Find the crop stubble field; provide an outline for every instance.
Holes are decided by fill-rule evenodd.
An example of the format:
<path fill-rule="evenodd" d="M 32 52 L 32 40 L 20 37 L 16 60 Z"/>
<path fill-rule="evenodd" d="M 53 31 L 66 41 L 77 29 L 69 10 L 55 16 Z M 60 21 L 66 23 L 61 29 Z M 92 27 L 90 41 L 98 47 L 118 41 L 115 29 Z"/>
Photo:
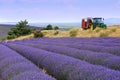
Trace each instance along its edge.
<path fill-rule="evenodd" d="M 104 38 L 41 38 L 35 39 L 14 41 L 2 42 L 0 45 L 0 72 L 0 76 L 1 76 L 3 80 L 53 80 L 120 80 L 120 38 L 115 38 L 108 37 Z"/>

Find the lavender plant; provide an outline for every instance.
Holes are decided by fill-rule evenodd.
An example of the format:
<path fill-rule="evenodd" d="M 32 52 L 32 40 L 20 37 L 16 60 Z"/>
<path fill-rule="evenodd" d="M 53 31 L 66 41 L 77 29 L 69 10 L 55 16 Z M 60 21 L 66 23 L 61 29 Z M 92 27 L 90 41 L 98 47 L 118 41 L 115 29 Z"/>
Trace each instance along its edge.
<path fill-rule="evenodd" d="M 120 57 L 110 54 L 106 53 L 98 52 L 94 52 L 86 50 L 81 50 L 73 48 L 71 48 L 64 46 L 56 46 L 54 45 L 50 46 L 52 45 L 39 44 L 25 43 L 20 43 L 20 42 L 17 44 L 21 44 L 31 46 L 45 50 L 53 52 L 62 54 L 76 58 L 83 60 L 84 60 L 90 63 L 104 66 L 112 69 L 119 70 L 120 70 Z"/>
<path fill-rule="evenodd" d="M 114 47 L 110 46 L 110 47 L 101 46 L 95 45 L 97 46 L 93 45 L 84 44 L 72 43 L 72 44 L 61 42 L 57 43 L 59 42 L 52 42 L 38 41 L 28 41 L 28 42 L 36 44 L 40 43 L 41 44 L 57 45 L 66 46 L 73 48 L 76 48 L 82 50 L 88 50 L 96 52 L 103 52 L 113 54 L 119 56 L 120 56 L 120 49 L 119 51 L 120 47 L 118 46 L 112 46 Z"/>
<path fill-rule="evenodd" d="M 41 66 L 41 67 L 45 68 L 48 72 L 49 73 L 54 76 L 59 80 L 119 80 L 120 78 L 120 72 L 118 71 L 113 70 L 100 66 L 93 65 L 81 60 L 80 60 L 70 57 L 64 55 L 58 54 L 51 52 L 50 52 L 43 50 L 27 46 L 19 45 L 20 44 L 6 43 L 8 44 L 4 44 L 6 45 L 20 53 L 22 55 L 26 57 L 27 58 L 28 58 L 36 64 L 40 64 Z"/>
<path fill-rule="evenodd" d="M 3 79 L 4 80 L 16 80 L 14 79 L 18 80 L 37 80 L 35 79 L 41 80 L 39 79 L 46 80 L 55 80 L 55 79 L 44 73 L 43 73 L 41 69 L 40 69 L 34 64 L 22 56 L 20 55 L 16 52 L 1 44 L 0 45 L 0 56 L 1 54 L 0 59 L 0 74 Z M 22 75 L 22 77 L 26 77 L 27 75 L 27 78 L 25 79 L 26 78 L 21 79 L 23 78 L 20 79 L 19 77 L 16 76 L 19 76 Z M 32 76 L 30 74 L 32 74 L 34 73 L 32 72 L 37 73 Z M 29 72 L 29 74 L 27 73 Z"/>

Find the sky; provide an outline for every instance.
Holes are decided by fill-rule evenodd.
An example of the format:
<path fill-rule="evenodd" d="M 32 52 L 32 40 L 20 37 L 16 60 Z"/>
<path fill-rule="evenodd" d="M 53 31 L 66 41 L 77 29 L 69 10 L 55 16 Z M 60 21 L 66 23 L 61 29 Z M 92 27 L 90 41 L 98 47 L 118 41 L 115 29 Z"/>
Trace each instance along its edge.
<path fill-rule="evenodd" d="M 17 22 L 21 20 L 25 20 L 25 19 L 30 22 L 80 22 L 82 18 L 93 17 L 113 18 L 120 18 L 120 0 L 0 0 L 0 22 Z"/>

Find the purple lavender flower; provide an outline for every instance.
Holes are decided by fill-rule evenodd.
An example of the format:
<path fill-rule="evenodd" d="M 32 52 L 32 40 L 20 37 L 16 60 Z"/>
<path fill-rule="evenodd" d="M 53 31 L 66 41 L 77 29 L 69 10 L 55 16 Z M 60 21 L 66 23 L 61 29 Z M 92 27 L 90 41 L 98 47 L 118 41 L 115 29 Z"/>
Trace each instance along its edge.
<path fill-rule="evenodd" d="M 26 71 L 28 72 L 24 72 L 12 78 L 12 80 L 56 80 L 51 77 L 48 77 L 48 76 L 41 73 L 41 75 L 39 72 L 31 71 Z"/>
<path fill-rule="evenodd" d="M 28 58 L 36 64 L 40 63 L 38 64 L 42 65 L 40 66 L 44 68 L 48 71 L 48 73 L 56 77 L 57 79 L 62 80 L 115 80 L 120 79 L 120 72 L 118 71 L 113 70 L 100 66 L 93 65 L 81 60 L 70 57 L 64 55 L 58 54 L 51 52 L 50 52 L 43 50 L 27 46 L 19 45 L 20 44 L 7 43 L 6 45 L 20 53 L 22 55 L 26 57 L 27 58 Z"/>
<path fill-rule="evenodd" d="M 20 80 L 18 79 L 20 78 L 15 76 L 20 76 L 23 72 L 24 76 L 23 74 L 22 77 L 26 77 L 27 79 L 36 80 L 36 78 L 40 80 L 40 79 L 45 80 L 55 80 L 55 79 L 46 74 L 34 64 L 22 56 L 20 55 L 16 52 L 3 45 L 0 44 L 0 56 L 1 54 L 0 59 L 0 73 L 1 77 L 5 80 L 13 80 L 13 78 L 15 78 L 14 80 L 17 79 L 15 80 Z M 28 75 L 31 74 L 32 74 L 34 73 L 32 72 L 37 73 L 33 75 L 39 75 L 39 77 L 38 76 L 34 76 Z M 28 74 L 28 72 L 30 72 L 30 73 Z M 23 80 L 25 80 L 24 78 Z"/>
<path fill-rule="evenodd" d="M 90 44 L 85 43 L 87 44 L 80 44 L 86 41 L 89 42 L 90 39 L 93 39 L 91 38 L 87 38 L 89 39 L 84 38 L 86 39 L 83 38 L 83 40 L 79 40 L 82 38 L 75 38 L 77 39 L 71 38 L 64 38 L 66 39 L 62 38 L 64 39 L 57 38 L 59 39 L 54 38 L 56 39 L 45 39 L 31 40 L 32 41 L 29 40 L 28 42 L 33 42 L 37 44 L 37 43 L 44 44 L 55 45 L 59 45 L 66 46 L 79 49 L 84 50 L 88 50 L 98 52 L 105 52 L 120 56 L 120 49 L 119 51 L 120 47 L 120 46 L 105 46 L 101 46 L 99 44 L 104 42 L 105 43 L 106 42 L 110 44 L 111 42 L 114 44 L 112 45 L 116 44 L 120 45 L 120 42 L 114 43 L 111 41 L 110 42 L 108 40 L 108 42 L 106 41 L 102 41 L 102 37 L 101 39 L 100 37 L 100 41 L 98 37 L 98 40 L 96 37 L 94 41 L 94 37 L 93 40 Z M 91 45 L 93 44 L 96 43 L 100 43 L 97 45 L 95 44 L 96 45 Z M 107 40 L 105 39 L 103 39 L 103 40 Z M 23 41 L 26 42 L 28 41 Z"/>
<path fill-rule="evenodd" d="M 120 38 L 43 38 L 41 39 L 42 38 L 38 39 L 24 40 L 24 41 L 28 41 L 26 42 L 31 41 L 44 42 L 49 42 L 62 43 L 69 43 L 69 44 L 73 43 L 80 44 L 85 44 L 96 45 L 109 46 L 107 47 L 112 46 L 120 46 L 120 41 L 119 43 L 120 39 Z M 22 40 L 22 41 L 23 41 L 23 40 Z"/>
<path fill-rule="evenodd" d="M 0 70 L 2 73 L 2 70 L 5 70 L 3 69 L 10 65 L 17 63 L 23 62 L 27 62 L 28 61 L 20 56 L 15 56 L 9 57 L 11 56 L 7 57 L 4 59 L 0 61 Z"/>
<path fill-rule="evenodd" d="M 11 79 L 11 77 L 18 75 L 21 73 L 23 73 L 25 71 L 33 71 L 40 72 L 39 68 L 35 67 L 36 66 L 32 64 L 27 62 L 20 62 L 22 63 L 18 63 L 10 65 L 2 69 L 4 69 L 4 70 L 1 74 L 4 78 L 9 79 Z"/>
<path fill-rule="evenodd" d="M 26 43 L 21 43 L 23 42 L 19 43 L 21 42 L 17 43 L 20 44 L 27 45 L 35 47 L 49 51 L 58 53 L 62 54 L 76 58 L 83 60 L 84 60 L 93 64 L 102 65 L 103 66 L 117 70 L 120 70 L 120 57 L 116 56 L 111 54 L 98 52 L 94 52 L 86 50 L 81 50 L 73 48 L 71 48 L 64 46 L 47 45 L 45 43 L 44 45 L 42 44 Z M 111 56 L 112 59 L 110 59 Z M 112 58 L 113 57 L 115 58 Z"/>

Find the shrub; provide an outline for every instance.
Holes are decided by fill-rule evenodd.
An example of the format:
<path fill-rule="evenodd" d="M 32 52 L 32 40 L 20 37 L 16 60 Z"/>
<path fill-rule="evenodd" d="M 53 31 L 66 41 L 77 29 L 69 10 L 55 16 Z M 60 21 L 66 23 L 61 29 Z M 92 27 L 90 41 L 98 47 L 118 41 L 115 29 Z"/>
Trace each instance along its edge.
<path fill-rule="evenodd" d="M 34 32 L 34 38 L 40 38 L 44 36 L 42 32 L 39 30 L 38 30 Z"/>
<path fill-rule="evenodd" d="M 101 34 L 100 32 L 100 37 L 106 37 L 110 34 L 107 32 L 102 32 Z"/>
<path fill-rule="evenodd" d="M 78 31 L 77 29 L 73 30 L 72 29 L 69 33 L 71 38 L 72 37 L 75 37 L 77 35 Z"/>
<path fill-rule="evenodd" d="M 116 28 L 113 28 L 109 31 L 113 32 L 116 32 Z"/>
<path fill-rule="evenodd" d="M 59 33 L 59 31 L 57 31 L 53 34 L 56 35 L 60 34 Z"/>
<path fill-rule="evenodd" d="M 9 36 L 8 34 L 7 39 L 13 39 L 18 37 L 14 34 L 10 35 Z"/>
<path fill-rule="evenodd" d="M 59 30 L 59 28 L 60 27 L 56 26 L 55 25 L 54 30 Z"/>
<path fill-rule="evenodd" d="M 101 31 L 101 28 L 96 28 L 95 31 L 97 33 Z"/>

